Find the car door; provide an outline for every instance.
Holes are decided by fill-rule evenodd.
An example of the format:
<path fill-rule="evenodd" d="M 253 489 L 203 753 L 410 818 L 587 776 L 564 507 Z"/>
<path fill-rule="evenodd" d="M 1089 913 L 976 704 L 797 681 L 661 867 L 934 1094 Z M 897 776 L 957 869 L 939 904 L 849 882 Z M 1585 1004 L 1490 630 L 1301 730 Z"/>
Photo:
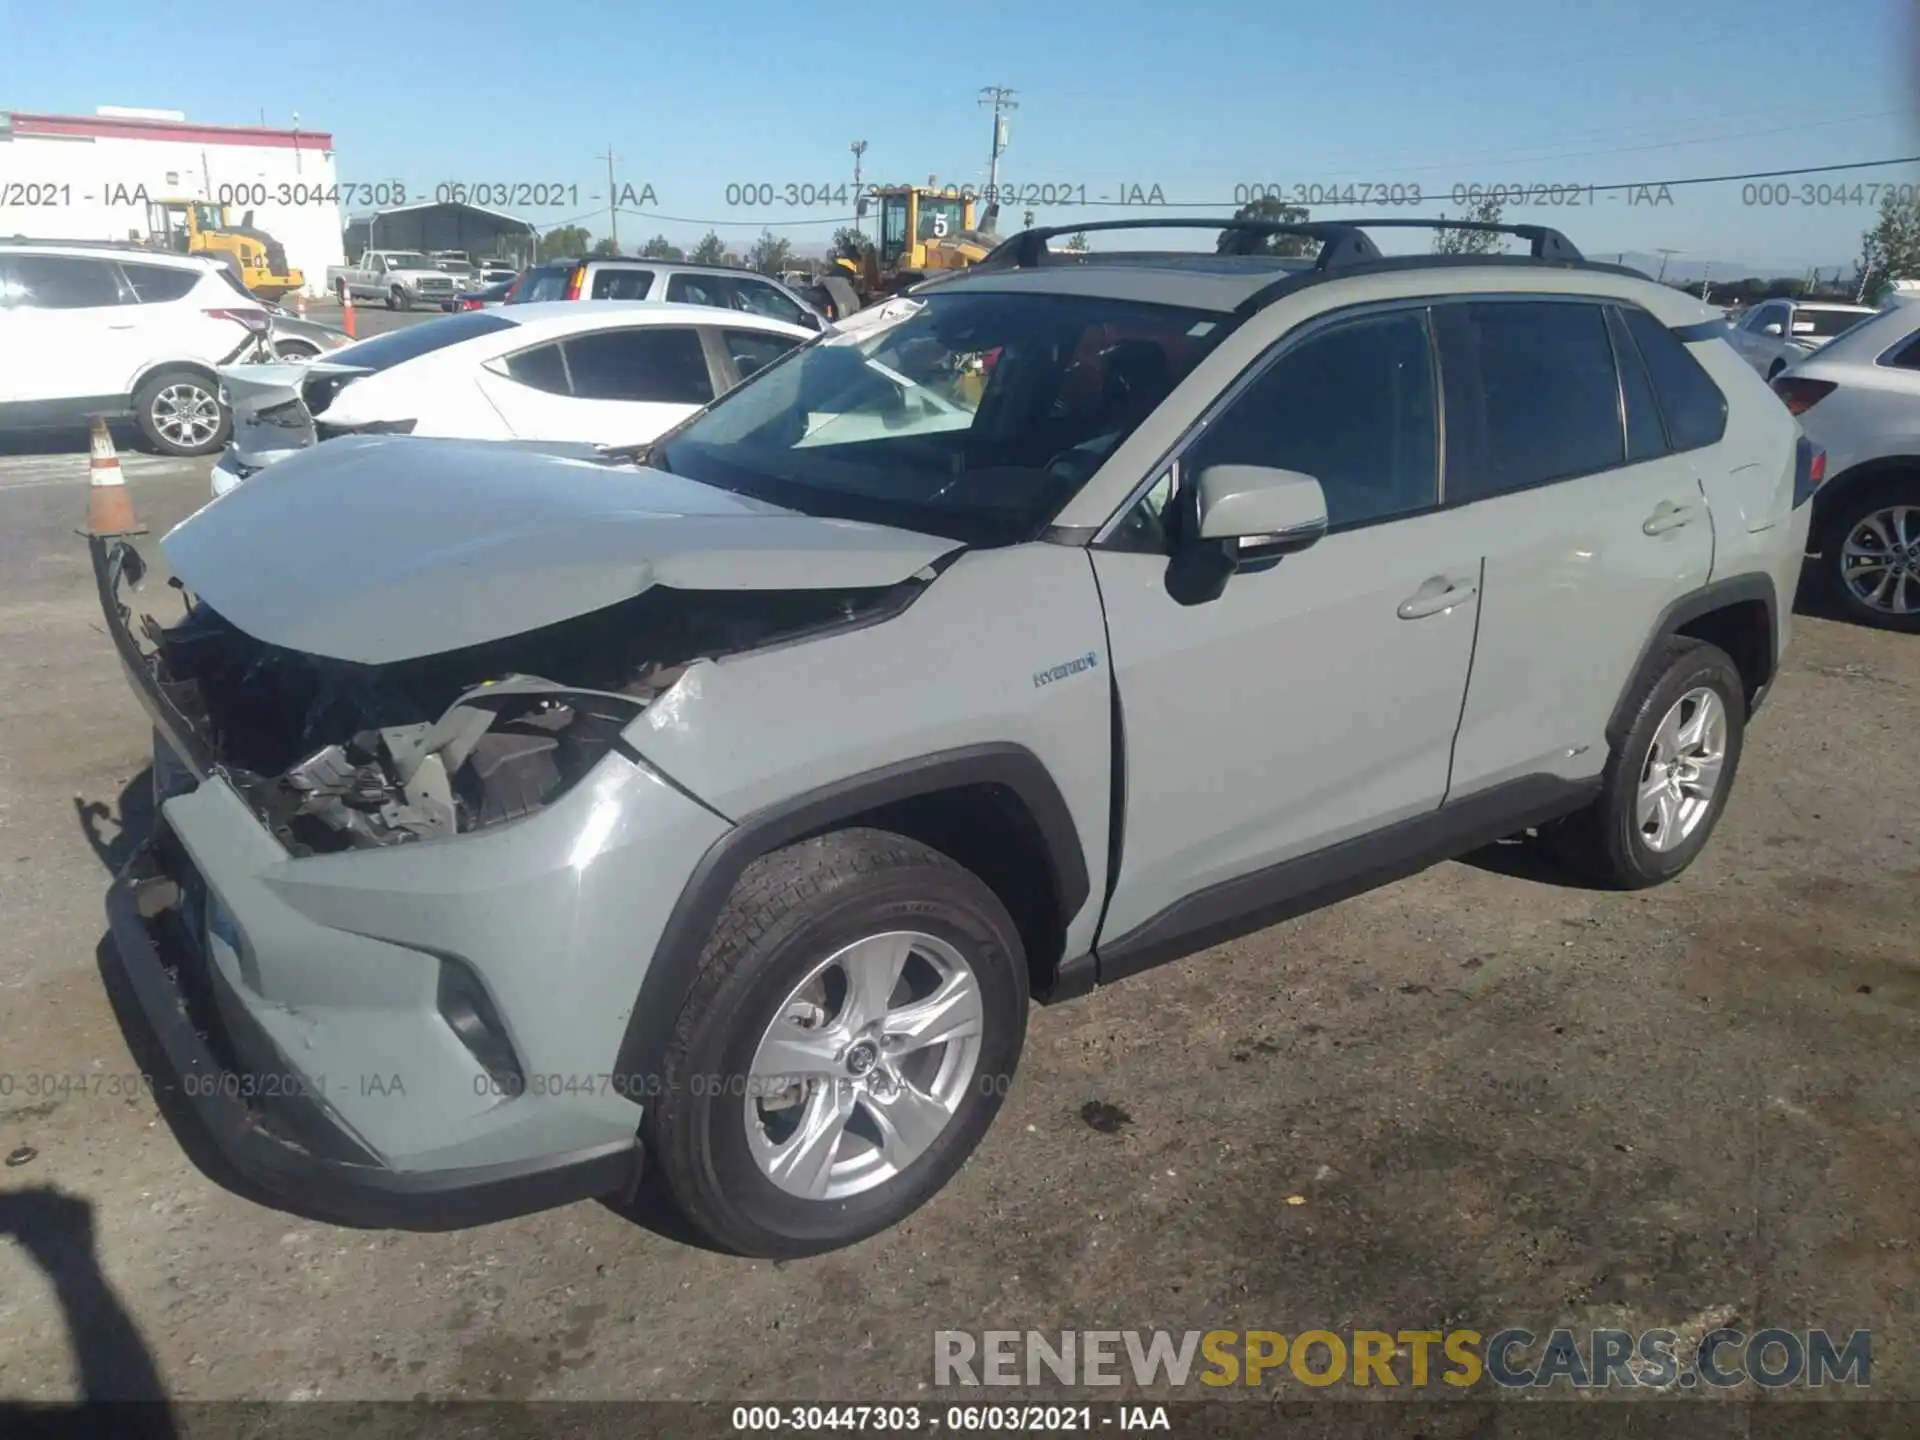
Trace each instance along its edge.
<path fill-rule="evenodd" d="M 1668 444 L 1643 370 L 1609 319 L 1609 306 L 1588 298 L 1480 297 L 1436 305 L 1434 315 L 1445 378 L 1448 504 L 1472 519 L 1486 553 L 1472 676 L 1454 750 L 1450 799 L 1530 775 L 1577 779 L 1597 774 L 1605 760 L 1607 722 L 1643 646 L 1668 603 L 1705 583 L 1713 565 L 1713 528 L 1694 466 Z"/>
<path fill-rule="evenodd" d="M 1478 536 L 1438 502 L 1438 408 L 1427 318 L 1418 304 L 1382 308 L 1328 321 L 1282 342 L 1193 434 L 1170 468 L 1094 549 L 1124 739 L 1126 800 L 1117 881 L 1100 935 L 1103 944 L 1127 935 L 1186 896 L 1437 808 L 1446 792 L 1449 757 L 1473 651 L 1480 559 Z M 1330 531 L 1311 548 L 1231 576 L 1217 597 L 1197 604 L 1176 599 L 1168 565 L 1186 498 L 1201 469 L 1226 462 L 1300 470 L 1319 478 L 1327 498 Z"/>
<path fill-rule="evenodd" d="M 616 444 L 650 439 L 712 400 L 718 388 L 698 332 L 693 326 L 649 325 L 590 331 L 484 366 L 481 385 L 518 438 Z"/>
<path fill-rule="evenodd" d="M 9 298 L 0 343 L 6 399 L 61 421 L 90 409 L 125 405 L 140 346 L 138 323 L 112 260 L 98 257 L 22 253 L 6 256 Z"/>

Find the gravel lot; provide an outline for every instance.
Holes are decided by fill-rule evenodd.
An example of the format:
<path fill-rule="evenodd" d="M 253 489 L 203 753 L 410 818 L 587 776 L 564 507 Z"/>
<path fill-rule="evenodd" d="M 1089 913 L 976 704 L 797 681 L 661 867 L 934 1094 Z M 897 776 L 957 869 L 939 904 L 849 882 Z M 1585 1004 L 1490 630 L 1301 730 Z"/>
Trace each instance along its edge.
<path fill-rule="evenodd" d="M 837 1256 L 779 1265 L 719 1258 L 594 1203 L 467 1233 L 433 1236 L 326 1228 L 251 1203 L 201 1173 L 147 1094 L 102 984 L 103 892 L 146 783 L 147 731 L 105 640 L 76 526 L 85 513 L 84 461 L 75 474 L 0 486 L 0 927 L 0 1235 L 0 1397 L 345 1398 L 930 1398 L 932 1331 L 953 1328 L 1450 1328 L 1733 1325 L 1872 1329 L 1876 1396 L 1920 1398 L 1915 1352 L 1920 1022 L 1920 642 L 1803 615 L 1787 670 L 1753 731 L 1729 812 L 1703 860 L 1677 884 L 1631 897 L 1568 888 L 1508 849 L 1452 865 L 1054 1010 L 1037 1011 L 1015 1093 L 980 1153 L 943 1195 L 902 1228 Z M 136 506 L 157 535 L 206 497 L 206 464 L 129 468 Z M 91 1078 L 64 1097 L 28 1096 L 33 1075 Z M 1269 1382 L 1297 1398 L 1319 1397 L 1276 1370 Z"/>

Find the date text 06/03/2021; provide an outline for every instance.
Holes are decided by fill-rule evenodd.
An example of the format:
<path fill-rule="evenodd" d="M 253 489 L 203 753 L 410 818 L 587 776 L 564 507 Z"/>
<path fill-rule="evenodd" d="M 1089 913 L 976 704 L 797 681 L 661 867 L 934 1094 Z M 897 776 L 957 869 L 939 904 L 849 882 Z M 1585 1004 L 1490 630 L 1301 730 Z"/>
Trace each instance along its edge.
<path fill-rule="evenodd" d="M 1032 1404 L 957 1404 L 935 1407 L 905 1404 L 740 1405 L 732 1410 L 731 1427 L 736 1433 L 829 1433 L 839 1431 L 866 1431 L 884 1434 L 955 1432 L 1081 1434 L 1103 1431 L 1172 1431 L 1166 1406 L 1130 1403 L 1093 1405 Z"/>

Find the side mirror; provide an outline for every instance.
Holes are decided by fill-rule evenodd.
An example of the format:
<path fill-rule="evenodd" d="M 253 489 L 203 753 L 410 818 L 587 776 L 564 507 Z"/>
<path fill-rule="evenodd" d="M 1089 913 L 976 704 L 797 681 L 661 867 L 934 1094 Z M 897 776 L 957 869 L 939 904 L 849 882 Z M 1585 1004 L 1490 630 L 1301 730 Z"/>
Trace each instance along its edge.
<path fill-rule="evenodd" d="M 1782 324 L 1777 322 L 1770 322 L 1762 327 L 1762 333 L 1775 337 L 1783 336 L 1784 332 Z"/>
<path fill-rule="evenodd" d="M 1201 470 L 1196 485 L 1197 539 L 1224 542 L 1229 553 L 1240 561 L 1274 558 L 1306 549 L 1325 535 L 1329 523 L 1324 492 L 1318 479 L 1300 472 L 1260 466 L 1218 465 Z"/>

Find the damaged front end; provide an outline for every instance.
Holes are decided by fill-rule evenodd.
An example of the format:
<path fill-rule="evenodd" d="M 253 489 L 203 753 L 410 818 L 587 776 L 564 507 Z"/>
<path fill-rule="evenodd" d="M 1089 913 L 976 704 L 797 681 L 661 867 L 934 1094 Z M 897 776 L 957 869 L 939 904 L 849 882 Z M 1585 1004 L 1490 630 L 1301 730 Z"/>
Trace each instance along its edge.
<path fill-rule="evenodd" d="M 164 738 L 196 777 L 223 776 L 288 851 L 296 856 L 401 844 L 490 829 L 536 812 L 567 791 L 620 742 L 621 733 L 695 663 L 875 622 L 902 611 L 932 578 L 929 571 L 889 587 L 856 590 L 688 591 L 656 586 L 617 604 L 521 634 L 439 654 L 378 664 L 331 659 L 281 648 L 255 639 L 190 595 L 176 579 L 185 614 L 172 625 L 138 614 L 122 598 L 123 588 L 140 589 L 145 563 L 125 539 L 90 541 L 104 614 L 130 679 Z"/>

